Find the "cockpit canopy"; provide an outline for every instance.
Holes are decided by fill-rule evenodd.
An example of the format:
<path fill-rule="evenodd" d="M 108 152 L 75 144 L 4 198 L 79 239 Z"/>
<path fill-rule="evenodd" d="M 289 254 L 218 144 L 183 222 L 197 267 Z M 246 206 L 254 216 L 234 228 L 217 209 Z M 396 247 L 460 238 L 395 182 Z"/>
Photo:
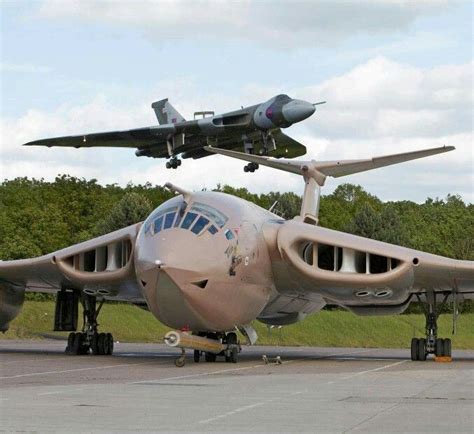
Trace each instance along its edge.
<path fill-rule="evenodd" d="M 178 204 L 159 206 L 146 220 L 144 224 L 144 230 L 145 236 L 151 236 L 157 234 L 162 231 L 173 228 L 180 228 L 185 230 L 189 230 L 196 235 L 200 235 L 206 231 L 213 235 L 219 232 L 227 222 L 229 218 L 223 213 L 210 205 L 200 202 L 193 202 L 189 208 L 185 201 Z M 224 233 L 228 239 L 234 238 L 232 232 L 228 230 Z"/>

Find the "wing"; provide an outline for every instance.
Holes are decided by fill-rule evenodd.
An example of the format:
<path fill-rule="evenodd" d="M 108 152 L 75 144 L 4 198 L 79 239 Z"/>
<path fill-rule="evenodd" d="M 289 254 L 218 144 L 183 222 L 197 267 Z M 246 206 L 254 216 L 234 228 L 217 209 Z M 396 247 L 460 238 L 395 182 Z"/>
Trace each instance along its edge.
<path fill-rule="evenodd" d="M 275 150 L 270 152 L 270 156 L 277 158 L 295 158 L 306 154 L 307 149 L 304 145 L 292 138 L 285 134 L 280 130 L 278 130 L 272 133 L 275 140 L 277 147 Z"/>
<path fill-rule="evenodd" d="M 455 295 L 465 298 L 474 298 L 474 262 L 456 260 L 315 226 L 295 221 L 289 221 L 280 226 L 276 239 L 281 262 L 277 261 L 275 265 L 280 271 L 284 269 L 293 283 L 298 285 L 300 290 L 307 294 L 318 294 L 324 297 L 326 302 L 343 305 L 359 313 L 394 313 L 394 309 L 404 310 L 415 293 L 424 294 L 428 291 Z"/>
<path fill-rule="evenodd" d="M 316 165 L 317 170 L 327 176 L 336 177 L 340 177 L 361 172 L 409 161 L 451 151 L 455 149 L 453 146 L 443 146 L 443 147 L 428 149 L 417 151 L 371 158 L 372 159 L 354 160 L 346 160 L 322 162 Z"/>
<path fill-rule="evenodd" d="M 37 258 L 11 261 L 0 261 L 0 331 L 8 327 L 8 322 L 15 317 L 22 305 L 25 291 L 54 293 L 63 288 L 74 289 L 111 300 L 124 301 L 136 303 L 143 303 L 144 299 L 137 282 L 133 262 L 133 254 L 136 237 L 141 224 L 137 224 L 114 232 Z"/>
<path fill-rule="evenodd" d="M 175 131 L 174 125 L 164 125 L 128 130 L 107 132 L 90 134 L 73 136 L 68 136 L 38 140 L 26 143 L 24 146 L 45 146 L 50 147 L 55 146 L 80 148 L 81 147 L 121 147 L 144 148 L 161 145 L 166 148 L 166 140 L 167 136 Z"/>

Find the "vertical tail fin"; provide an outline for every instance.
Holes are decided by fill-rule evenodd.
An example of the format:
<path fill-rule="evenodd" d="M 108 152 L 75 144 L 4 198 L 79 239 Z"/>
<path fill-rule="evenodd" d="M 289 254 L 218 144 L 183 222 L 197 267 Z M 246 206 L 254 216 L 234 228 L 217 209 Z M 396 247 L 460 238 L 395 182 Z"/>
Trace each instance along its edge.
<path fill-rule="evenodd" d="M 158 121 L 160 125 L 181 122 L 185 121 L 185 118 L 169 103 L 167 98 L 162 100 L 152 103 L 151 107 L 153 108 L 157 117 Z"/>

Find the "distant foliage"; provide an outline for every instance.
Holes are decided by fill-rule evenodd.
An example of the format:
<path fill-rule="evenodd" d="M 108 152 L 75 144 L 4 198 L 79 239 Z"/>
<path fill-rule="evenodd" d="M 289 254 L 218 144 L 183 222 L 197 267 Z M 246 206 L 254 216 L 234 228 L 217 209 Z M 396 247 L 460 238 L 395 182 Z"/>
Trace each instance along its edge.
<path fill-rule="evenodd" d="M 123 188 L 115 184 L 100 186 L 95 179 L 87 180 L 61 174 L 53 182 L 24 178 L 7 180 L 0 184 L 0 260 L 19 259 L 41 255 L 129 225 L 146 218 L 150 211 L 172 197 L 173 193 L 161 186 L 130 184 Z M 323 196 L 320 207 L 320 225 L 327 227 L 454 258 L 474 260 L 474 205 L 464 203 L 459 196 L 449 195 L 444 199 L 427 199 L 422 205 L 409 201 L 389 202 L 385 203 L 359 186 L 350 184 L 341 184 L 332 194 Z M 271 192 L 267 194 L 253 194 L 246 189 L 218 185 L 215 190 L 234 195 L 253 202 L 267 210 L 277 201 L 276 210 L 288 219 L 299 214 L 302 198 L 294 193 Z"/>
<path fill-rule="evenodd" d="M 127 192 L 111 210 L 109 214 L 102 220 L 97 223 L 93 231 L 95 235 L 103 235 L 142 221 L 150 214 L 153 209 L 151 202 L 146 197 L 139 193 L 131 192 Z"/>

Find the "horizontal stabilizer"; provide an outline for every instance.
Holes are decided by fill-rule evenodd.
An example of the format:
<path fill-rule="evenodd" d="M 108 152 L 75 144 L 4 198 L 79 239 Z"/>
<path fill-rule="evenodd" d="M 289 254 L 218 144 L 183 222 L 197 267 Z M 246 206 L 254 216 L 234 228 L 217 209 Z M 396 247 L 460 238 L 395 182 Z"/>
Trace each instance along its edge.
<path fill-rule="evenodd" d="M 376 157 L 370 159 L 352 160 L 326 161 L 317 162 L 313 160 L 309 161 L 299 161 L 282 159 L 278 160 L 268 157 L 242 153 L 228 150 L 210 147 L 204 147 L 207 151 L 251 162 L 281 170 L 313 178 L 322 186 L 326 176 L 339 177 L 413 160 L 455 150 L 454 146 L 444 146 L 440 147 L 405 153 Z"/>

